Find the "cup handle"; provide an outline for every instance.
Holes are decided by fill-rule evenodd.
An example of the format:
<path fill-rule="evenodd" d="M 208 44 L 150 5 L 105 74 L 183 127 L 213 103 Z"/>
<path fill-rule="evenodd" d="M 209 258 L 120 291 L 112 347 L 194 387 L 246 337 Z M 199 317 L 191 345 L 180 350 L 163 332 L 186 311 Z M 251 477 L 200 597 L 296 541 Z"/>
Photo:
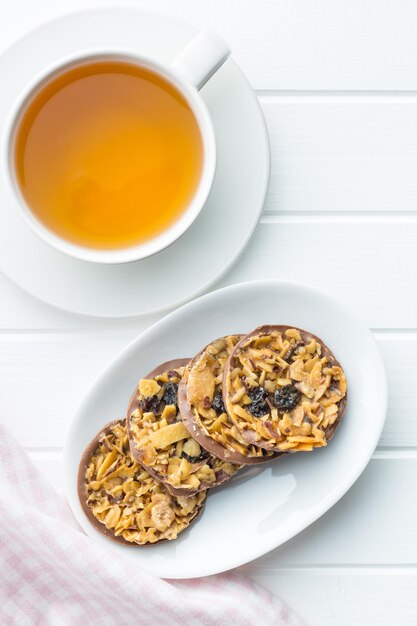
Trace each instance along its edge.
<path fill-rule="evenodd" d="M 225 41 L 212 30 L 204 30 L 199 33 L 180 53 L 171 64 L 173 68 L 177 70 L 193 85 L 200 90 L 229 57 L 231 50 Z"/>

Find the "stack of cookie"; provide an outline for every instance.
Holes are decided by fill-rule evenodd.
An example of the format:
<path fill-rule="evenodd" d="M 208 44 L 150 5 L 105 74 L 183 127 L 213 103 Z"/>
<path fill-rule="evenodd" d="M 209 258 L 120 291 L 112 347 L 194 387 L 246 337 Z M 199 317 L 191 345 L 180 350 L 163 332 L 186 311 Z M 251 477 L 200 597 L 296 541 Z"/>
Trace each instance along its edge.
<path fill-rule="evenodd" d="M 82 506 L 91 523 L 109 538 L 128 545 L 145 545 L 174 539 L 197 518 L 203 507 L 208 490 L 226 482 L 246 465 L 268 462 L 285 454 L 309 451 L 325 446 L 334 434 L 346 407 L 346 378 L 338 361 L 321 339 L 306 331 L 294 327 L 269 325 L 260 327 L 246 335 L 232 335 L 217 339 L 205 347 L 193 358 L 171 360 L 160 365 L 140 380 L 129 402 L 126 419 L 111 422 L 93 440 L 84 453 L 79 470 L 79 495 Z"/>

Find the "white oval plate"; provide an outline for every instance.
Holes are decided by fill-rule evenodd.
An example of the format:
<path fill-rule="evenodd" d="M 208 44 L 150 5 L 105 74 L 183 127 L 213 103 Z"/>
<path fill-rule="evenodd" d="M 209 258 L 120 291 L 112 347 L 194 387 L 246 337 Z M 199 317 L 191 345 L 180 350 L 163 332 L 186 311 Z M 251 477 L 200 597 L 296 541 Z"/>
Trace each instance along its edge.
<path fill-rule="evenodd" d="M 167 249 L 149 258 L 132 263 L 110 266 L 78 260 L 58 252 L 42 241 L 30 230 L 18 214 L 16 200 L 7 183 L 4 161 L 7 150 L 7 121 L 27 83 L 52 64 L 81 50 L 100 50 L 107 48 L 129 54 L 143 54 L 162 62 L 170 62 L 198 32 L 196 28 L 165 16 L 132 9 L 110 8 L 71 14 L 48 23 L 26 35 L 0 57 L 0 82 L 7 86 L 0 96 L 0 270 L 25 291 L 55 307 L 78 314 L 103 318 L 123 318 L 154 313 L 175 307 L 204 292 L 230 269 L 245 249 L 259 221 L 268 187 L 270 159 L 268 138 L 264 119 L 258 100 L 243 74 L 231 58 L 200 91 L 212 118 L 217 147 L 217 167 L 214 183 L 205 206 L 198 218 L 184 235 Z"/>
<path fill-rule="evenodd" d="M 72 421 L 66 442 L 64 457 L 67 496 L 80 525 L 91 537 L 131 559 L 142 569 L 166 578 L 190 578 L 218 573 L 246 563 L 277 547 L 307 527 L 337 502 L 354 483 L 366 466 L 378 441 L 384 423 L 387 400 L 387 386 L 384 364 L 371 332 L 351 313 L 330 297 L 309 287 L 287 282 L 269 280 L 239 284 L 216 291 L 191 302 L 158 322 L 133 341 L 100 375 L 82 402 Z M 131 394 L 139 378 L 159 363 L 173 358 L 192 356 L 204 345 L 218 336 L 249 331 L 259 324 L 289 324 L 309 330 L 318 335 L 332 349 L 346 371 L 348 383 L 348 407 L 339 429 L 328 447 L 311 453 L 288 455 L 264 466 L 246 470 L 227 485 L 211 492 L 201 519 L 175 541 L 143 549 L 126 547 L 110 542 L 90 525 L 79 504 L 77 493 L 77 468 L 84 448 L 105 423 L 124 414 Z"/>

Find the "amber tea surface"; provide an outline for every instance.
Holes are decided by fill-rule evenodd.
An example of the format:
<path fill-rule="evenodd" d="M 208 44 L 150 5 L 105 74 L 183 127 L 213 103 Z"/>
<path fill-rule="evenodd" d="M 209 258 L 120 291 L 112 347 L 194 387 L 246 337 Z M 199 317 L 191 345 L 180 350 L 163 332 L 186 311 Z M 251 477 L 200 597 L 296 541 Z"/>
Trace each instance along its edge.
<path fill-rule="evenodd" d="M 196 191 L 201 175 L 203 159 L 203 144 L 198 124 L 188 103 L 175 87 L 148 69 L 123 61 L 96 61 L 73 67 L 54 77 L 35 94 L 22 114 L 16 134 L 14 158 L 17 181 L 26 202 L 36 217 L 49 229 L 72 243 L 97 249 L 117 249 L 129 247 L 154 238 L 175 222 L 185 209 Z"/>

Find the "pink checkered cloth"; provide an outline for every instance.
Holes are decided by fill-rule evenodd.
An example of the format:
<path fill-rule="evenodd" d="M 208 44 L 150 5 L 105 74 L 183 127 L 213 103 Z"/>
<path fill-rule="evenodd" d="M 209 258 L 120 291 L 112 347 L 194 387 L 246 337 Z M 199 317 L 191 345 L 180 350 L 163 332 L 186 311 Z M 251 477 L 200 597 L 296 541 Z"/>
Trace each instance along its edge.
<path fill-rule="evenodd" d="M 248 578 L 240 575 L 221 575 L 200 579 L 169 582 L 140 571 L 124 559 L 91 540 L 79 529 L 66 502 L 46 481 L 7 430 L 0 424 L 0 624 L 21 626 L 44 625 L 84 625 L 117 626 L 137 624 L 141 626 L 203 626 L 220 625 L 247 626 L 300 626 L 301 622 L 276 598 L 261 588 Z"/>

